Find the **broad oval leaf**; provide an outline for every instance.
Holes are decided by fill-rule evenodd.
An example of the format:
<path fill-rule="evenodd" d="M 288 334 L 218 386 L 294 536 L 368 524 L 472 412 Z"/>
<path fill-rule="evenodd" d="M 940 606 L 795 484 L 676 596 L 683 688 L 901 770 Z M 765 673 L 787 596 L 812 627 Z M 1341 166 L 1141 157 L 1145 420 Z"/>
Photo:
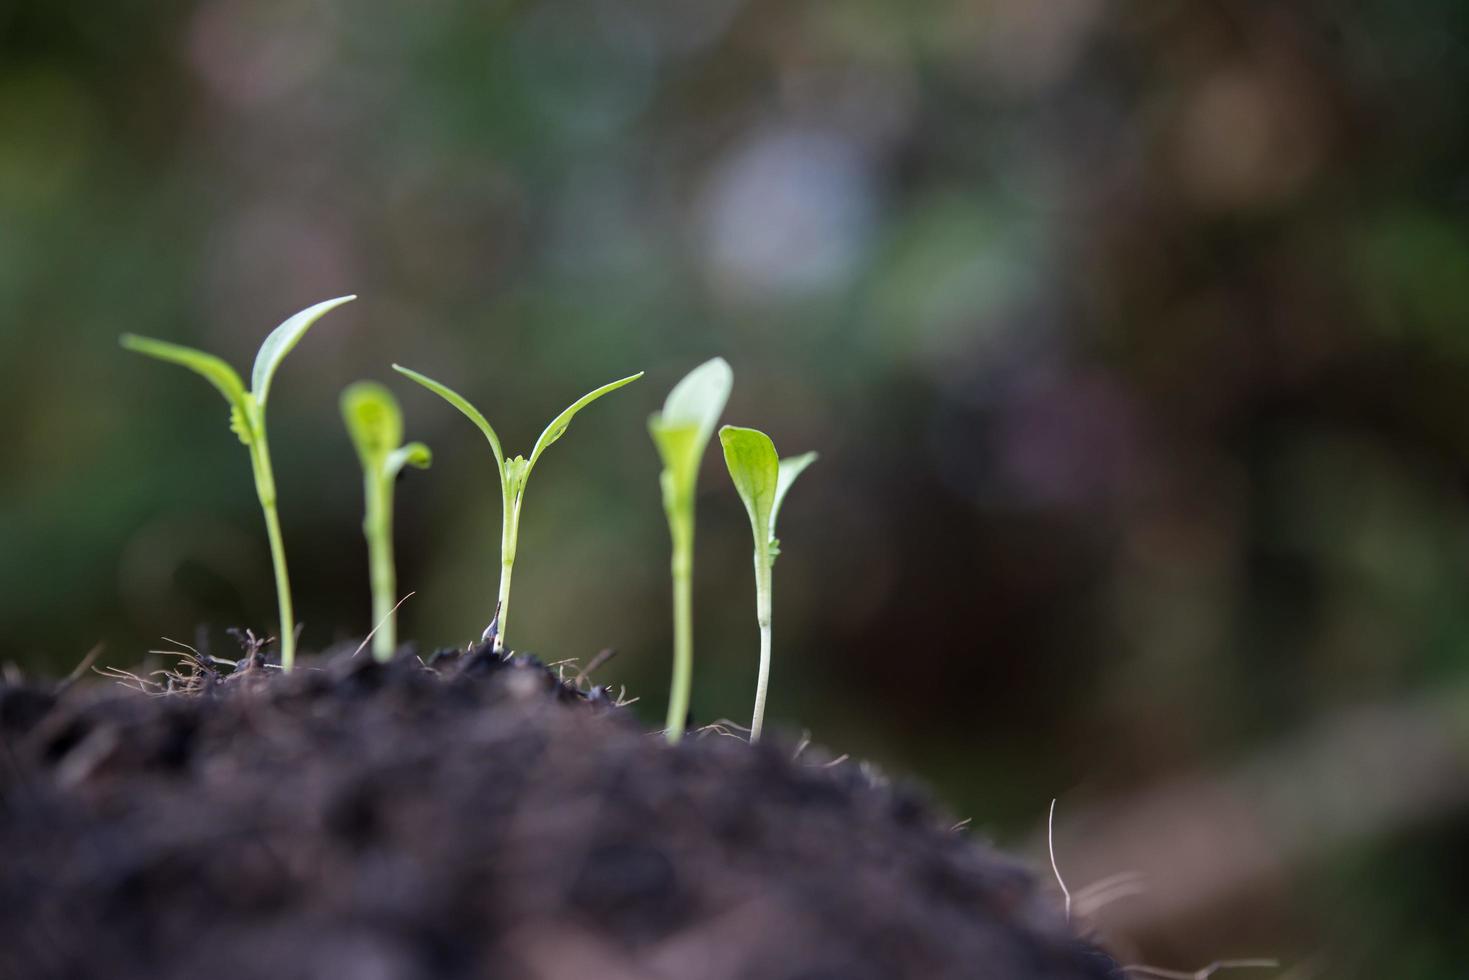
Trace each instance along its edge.
<path fill-rule="evenodd" d="M 645 372 L 639 372 L 631 376 L 626 377 L 602 386 L 584 395 L 557 416 L 546 428 L 537 440 L 529 460 L 529 467 L 533 467 L 545 449 L 560 438 L 564 434 L 572 419 L 578 412 L 597 399 L 642 377 Z"/>
<path fill-rule="evenodd" d="M 341 407 L 343 418 L 355 448 L 365 467 L 376 471 L 389 454 L 398 448 L 403 438 L 403 427 L 401 411 L 395 398 L 386 387 L 375 382 L 361 381 L 349 385 L 342 394 Z"/>
<path fill-rule="evenodd" d="M 732 369 L 723 357 L 715 357 L 695 368 L 674 387 L 667 398 L 659 418 L 661 426 L 697 425 L 699 434 L 698 443 L 700 453 L 712 436 L 729 397 L 733 382 Z"/>
<path fill-rule="evenodd" d="M 749 516 L 757 547 L 763 549 L 768 543 L 772 534 L 773 513 L 776 503 L 780 464 L 773 442 L 766 434 L 755 429 L 726 425 L 718 431 L 729 473 Z"/>
<path fill-rule="evenodd" d="M 491 447 L 503 482 L 506 472 L 506 461 L 498 436 L 483 415 L 461 396 L 446 386 L 426 376 L 397 364 L 392 364 L 393 369 L 441 397 L 473 422 L 483 433 Z"/>
<path fill-rule="evenodd" d="M 428 446 L 420 442 L 413 442 L 389 452 L 384 465 L 384 473 L 389 480 L 395 478 L 406 465 L 419 469 L 428 469 L 432 462 L 432 453 Z"/>
<path fill-rule="evenodd" d="M 779 461 L 779 469 L 776 489 L 770 513 L 770 535 L 774 537 L 778 513 L 785 496 L 796 479 L 810 464 L 818 459 L 818 452 L 811 451 L 797 456 L 785 458 Z"/>
<path fill-rule="evenodd" d="M 732 385 L 732 370 L 724 358 L 716 357 L 695 368 L 676 385 L 667 398 L 662 412 L 654 414 L 649 421 L 649 429 L 663 462 L 668 479 L 664 483 L 666 504 L 678 497 L 691 496 L 696 484 L 700 461 L 726 404 Z"/>
<path fill-rule="evenodd" d="M 241 378 L 233 368 L 217 356 L 185 346 L 135 335 L 127 334 L 119 339 L 124 348 L 156 359 L 188 368 L 203 377 L 216 387 L 235 410 L 242 411 L 246 400 L 246 392 Z"/>
<path fill-rule="evenodd" d="M 270 333 L 260 347 L 253 366 L 251 388 L 261 407 L 265 406 L 272 380 L 282 360 L 297 345 L 304 334 L 319 318 L 332 309 L 355 299 L 356 295 L 348 295 L 319 303 L 299 312 L 282 323 Z"/>

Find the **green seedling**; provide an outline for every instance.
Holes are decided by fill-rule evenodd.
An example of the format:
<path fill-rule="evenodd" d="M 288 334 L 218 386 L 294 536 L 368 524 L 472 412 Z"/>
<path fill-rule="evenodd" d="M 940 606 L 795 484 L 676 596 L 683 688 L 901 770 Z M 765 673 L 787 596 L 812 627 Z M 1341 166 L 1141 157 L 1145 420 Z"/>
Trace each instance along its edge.
<path fill-rule="evenodd" d="M 672 542 L 671 570 L 673 586 L 674 660 L 665 735 L 671 744 L 679 741 L 686 727 L 692 678 L 693 643 L 692 622 L 692 589 L 695 495 L 700 463 L 732 389 L 732 371 L 725 359 L 716 357 L 694 369 L 672 389 L 661 412 L 650 417 L 649 430 L 664 465 L 659 481 Z"/>
<path fill-rule="evenodd" d="M 528 460 L 522 456 L 506 459 L 497 435 L 484 416 L 460 395 L 440 383 L 394 363 L 395 370 L 438 395 L 458 410 L 479 428 L 489 443 L 499 471 L 502 495 L 501 575 L 495 616 L 485 631 L 484 640 L 493 638 L 495 651 L 503 653 L 509 618 L 511 581 L 515 559 L 524 491 L 531 471 L 547 447 L 561 438 L 573 417 L 584 408 L 599 398 L 642 377 L 643 371 L 610 383 L 587 393 L 558 415 L 539 436 Z"/>
<path fill-rule="evenodd" d="M 277 508 L 277 494 L 266 434 L 265 414 L 271 382 L 283 359 L 299 342 L 304 334 L 324 313 L 357 297 L 349 295 L 316 304 L 290 317 L 269 334 L 258 351 L 252 371 L 251 390 L 246 390 L 239 374 L 222 359 L 196 349 L 133 335 L 123 335 L 120 343 L 129 350 L 190 369 L 214 385 L 230 405 L 230 426 L 249 452 L 259 501 L 263 509 L 271 551 L 279 603 L 281 666 L 288 671 L 294 664 L 296 633 L 285 554 Z"/>
<path fill-rule="evenodd" d="M 389 660 L 396 649 L 396 576 L 393 552 L 393 496 L 397 478 L 406 465 L 425 470 L 431 465 L 432 455 L 427 446 L 419 442 L 402 445 L 403 425 L 399 404 L 390 391 L 380 384 L 365 381 L 352 384 L 342 394 L 341 407 L 343 418 L 363 469 L 366 514 L 363 527 L 368 546 L 374 629 L 373 654 L 380 662 Z"/>
<path fill-rule="evenodd" d="M 752 743 L 760 738 L 766 703 L 771 655 L 772 566 L 780 551 L 775 532 L 777 516 L 785 495 L 801 472 L 817 458 L 817 453 L 810 452 L 794 457 L 779 459 L 772 441 L 765 433 L 749 428 L 725 426 L 718 430 L 727 466 L 749 516 L 754 540 L 754 562 L 757 604 L 757 619 L 760 631 L 760 661 L 751 733 Z"/>

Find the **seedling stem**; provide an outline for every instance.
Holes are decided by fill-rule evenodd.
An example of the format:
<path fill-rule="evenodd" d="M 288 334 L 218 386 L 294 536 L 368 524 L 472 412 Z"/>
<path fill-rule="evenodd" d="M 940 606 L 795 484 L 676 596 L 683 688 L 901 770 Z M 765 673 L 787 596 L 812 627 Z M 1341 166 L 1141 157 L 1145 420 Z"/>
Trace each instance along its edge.
<path fill-rule="evenodd" d="M 299 342 L 309 328 L 326 312 L 356 297 L 344 296 L 314 305 L 287 319 L 268 335 L 257 352 L 251 375 L 251 389 L 247 391 L 239 374 L 219 357 L 195 349 L 131 334 L 120 338 L 124 348 L 187 368 L 209 381 L 230 405 L 230 427 L 249 451 L 255 484 L 265 520 L 277 589 L 280 625 L 281 667 L 288 670 L 294 666 L 296 630 L 285 554 L 277 507 L 277 492 L 266 435 L 265 412 L 271 383 L 283 359 Z"/>
<path fill-rule="evenodd" d="M 674 645 L 673 668 L 665 733 L 670 744 L 680 741 L 687 723 L 692 681 L 693 643 L 692 589 L 695 498 L 698 473 L 704 451 L 728 399 L 732 384 L 732 370 L 723 358 L 715 358 L 694 369 L 672 389 L 662 410 L 649 419 L 649 430 L 664 466 L 660 479 L 664 508 L 669 525 L 672 550 L 670 569 L 673 586 Z"/>
<path fill-rule="evenodd" d="M 772 574 L 774 560 L 781 552 L 775 534 L 776 520 L 784 497 L 799 474 L 817 458 L 815 452 L 780 460 L 771 439 L 759 430 L 725 425 L 719 432 L 728 469 L 749 516 L 753 536 L 758 625 L 760 634 L 760 654 L 755 703 L 751 728 L 751 742 L 758 741 L 762 732 L 768 688 L 771 658 Z"/>
<path fill-rule="evenodd" d="M 372 382 L 356 382 L 343 391 L 341 403 L 343 417 L 363 470 L 365 513 L 363 528 L 368 545 L 373 621 L 378 624 L 373 635 L 373 653 L 380 660 L 390 659 L 396 649 L 396 607 L 398 603 L 393 544 L 393 501 L 397 478 L 405 466 L 427 469 L 433 458 L 427 446 L 417 442 L 400 446 L 403 435 L 402 415 L 396 399 L 387 388 Z"/>
<path fill-rule="evenodd" d="M 476 425 L 489 443 L 499 472 L 502 497 L 501 571 L 496 614 L 485 634 L 487 640 L 493 632 L 493 650 L 503 653 L 507 631 L 512 576 L 516 553 L 524 491 L 531 471 L 546 448 L 562 436 L 574 416 L 593 401 L 641 377 L 643 372 L 604 385 L 583 396 L 566 409 L 549 424 L 538 439 L 529 458 L 520 456 L 506 458 L 498 436 L 483 415 L 458 393 L 427 376 L 395 364 L 394 369 L 447 401 Z"/>

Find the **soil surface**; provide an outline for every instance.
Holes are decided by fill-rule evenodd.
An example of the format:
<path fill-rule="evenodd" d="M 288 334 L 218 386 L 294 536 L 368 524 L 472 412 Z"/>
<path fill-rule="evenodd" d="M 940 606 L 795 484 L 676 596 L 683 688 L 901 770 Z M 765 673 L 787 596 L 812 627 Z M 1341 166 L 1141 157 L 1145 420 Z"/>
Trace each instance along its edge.
<path fill-rule="evenodd" d="M 677 748 L 646 732 L 600 688 L 577 688 L 531 659 L 502 661 L 485 647 L 467 652 L 379 664 L 364 655 L 320 659 L 286 676 L 249 656 L 230 674 L 191 661 L 165 695 L 94 682 L 58 689 L 0 683 L 0 976 L 8 980 L 317 980 L 435 980 L 470 977 L 599 980 L 882 980 L 886 978 L 1060 980 L 1121 976 L 1109 959 L 1075 937 L 1027 870 L 956 832 L 913 790 L 886 784 L 867 768 L 774 739 L 755 747 L 716 731 L 691 735 Z"/>

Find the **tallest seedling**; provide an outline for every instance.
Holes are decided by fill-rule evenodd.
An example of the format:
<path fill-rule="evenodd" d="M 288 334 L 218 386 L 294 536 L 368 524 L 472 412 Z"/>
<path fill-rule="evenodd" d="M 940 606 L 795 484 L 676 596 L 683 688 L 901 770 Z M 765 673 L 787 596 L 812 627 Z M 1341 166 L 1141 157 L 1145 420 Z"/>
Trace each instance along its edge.
<path fill-rule="evenodd" d="M 661 412 L 650 417 L 649 430 L 663 463 L 661 482 L 663 501 L 671 535 L 674 624 L 674 661 L 665 736 L 672 743 L 679 742 L 686 727 L 692 678 L 692 589 L 695 493 L 701 460 L 722 414 L 732 387 L 732 371 L 725 359 L 716 357 L 694 369 L 672 389 Z"/>
<path fill-rule="evenodd" d="M 271 382 L 281 362 L 313 324 L 328 311 L 356 298 L 350 295 L 315 304 L 289 318 L 268 335 L 258 351 L 252 371 L 251 390 L 246 390 L 239 374 L 222 359 L 196 349 L 133 335 L 123 335 L 120 343 L 130 350 L 190 369 L 212 383 L 230 405 L 230 426 L 249 451 L 257 492 L 264 514 L 271 550 L 279 603 L 281 664 L 288 671 L 294 663 L 296 632 L 283 542 L 277 508 L 277 494 L 266 434 L 265 413 Z"/>

